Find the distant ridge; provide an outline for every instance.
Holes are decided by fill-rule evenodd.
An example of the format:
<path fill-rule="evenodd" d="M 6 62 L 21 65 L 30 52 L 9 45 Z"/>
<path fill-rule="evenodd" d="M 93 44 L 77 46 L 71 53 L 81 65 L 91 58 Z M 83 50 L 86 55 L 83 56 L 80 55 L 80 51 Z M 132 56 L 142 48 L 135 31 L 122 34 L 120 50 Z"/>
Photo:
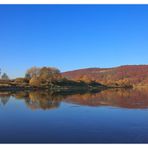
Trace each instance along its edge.
<path fill-rule="evenodd" d="M 115 84 L 115 83 L 120 85 L 121 84 L 125 83 L 129 84 L 142 85 L 147 85 L 148 83 L 148 65 L 123 65 L 121 66 L 109 68 L 87 68 L 70 71 L 64 72 L 61 74 L 65 77 L 69 79 L 79 81 L 79 80 L 88 81 L 95 81 L 104 84 Z"/>

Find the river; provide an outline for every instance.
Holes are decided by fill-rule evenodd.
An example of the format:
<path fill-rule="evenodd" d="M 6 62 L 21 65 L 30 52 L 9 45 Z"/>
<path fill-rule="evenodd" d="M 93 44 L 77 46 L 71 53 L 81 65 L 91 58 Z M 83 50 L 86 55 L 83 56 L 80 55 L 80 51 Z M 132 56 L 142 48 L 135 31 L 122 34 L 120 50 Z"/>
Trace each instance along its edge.
<path fill-rule="evenodd" d="M 46 91 L 46 92 L 41 91 L 35 92 L 0 92 L 0 143 L 148 143 L 148 89 L 110 89 L 108 90 L 104 90 L 97 93 L 74 94 L 68 95 L 58 94 L 54 94 Z"/>

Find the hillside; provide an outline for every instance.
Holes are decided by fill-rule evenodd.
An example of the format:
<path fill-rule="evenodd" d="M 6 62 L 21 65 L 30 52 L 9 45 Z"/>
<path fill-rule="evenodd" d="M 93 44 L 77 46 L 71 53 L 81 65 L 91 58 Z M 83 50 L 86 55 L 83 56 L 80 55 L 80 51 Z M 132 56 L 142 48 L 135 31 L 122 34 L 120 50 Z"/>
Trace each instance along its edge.
<path fill-rule="evenodd" d="M 66 72 L 62 73 L 63 76 L 69 79 L 78 81 L 80 80 L 88 82 L 91 81 L 95 81 L 101 83 L 105 85 L 130 85 L 128 84 L 135 85 L 147 85 L 148 83 L 148 65 L 124 65 L 126 66 L 122 66 L 110 68 L 92 68 L 82 69 L 71 71 Z"/>

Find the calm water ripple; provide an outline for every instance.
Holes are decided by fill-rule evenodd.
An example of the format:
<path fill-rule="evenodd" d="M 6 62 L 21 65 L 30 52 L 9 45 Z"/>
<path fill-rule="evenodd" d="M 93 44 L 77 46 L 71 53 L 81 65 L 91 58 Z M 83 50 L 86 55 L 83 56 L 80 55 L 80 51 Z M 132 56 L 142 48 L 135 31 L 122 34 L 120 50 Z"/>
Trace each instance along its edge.
<path fill-rule="evenodd" d="M 19 92 L 15 93 L 11 92 L 0 92 L 0 143 L 148 143 L 148 89 L 117 89 L 115 90 L 108 90 L 102 91 L 98 93 L 93 94 L 87 93 L 88 94 L 83 94 L 63 95 L 59 94 L 57 95 L 50 92 Z"/>

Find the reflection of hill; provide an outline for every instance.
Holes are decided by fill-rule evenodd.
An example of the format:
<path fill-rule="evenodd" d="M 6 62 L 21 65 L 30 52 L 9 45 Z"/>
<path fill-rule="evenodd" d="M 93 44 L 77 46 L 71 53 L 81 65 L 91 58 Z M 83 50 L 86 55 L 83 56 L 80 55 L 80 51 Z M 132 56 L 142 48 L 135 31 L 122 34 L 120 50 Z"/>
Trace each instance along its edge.
<path fill-rule="evenodd" d="M 116 89 L 113 90 L 109 89 L 111 90 L 106 90 L 96 94 L 92 94 L 78 95 L 74 95 L 67 97 L 66 102 L 78 104 L 82 105 L 95 106 L 113 106 L 127 108 L 148 108 L 148 90 L 146 89 L 138 90 L 137 88 L 136 90 L 130 89 Z"/>
<path fill-rule="evenodd" d="M 6 105 L 9 100 L 11 95 L 15 98 L 24 100 L 25 104 L 32 110 L 41 109 L 45 110 L 58 108 L 60 105 L 61 101 L 63 101 L 69 103 L 84 105 L 91 106 L 112 106 L 126 108 L 136 108 L 134 109 L 148 108 L 148 89 L 109 89 L 107 90 L 102 91 L 99 93 L 92 93 L 69 95 L 55 95 L 49 92 L 45 91 L 21 92 L 14 93 L 8 92 L 0 92 L 0 104 L 4 106 L 5 105 Z"/>

